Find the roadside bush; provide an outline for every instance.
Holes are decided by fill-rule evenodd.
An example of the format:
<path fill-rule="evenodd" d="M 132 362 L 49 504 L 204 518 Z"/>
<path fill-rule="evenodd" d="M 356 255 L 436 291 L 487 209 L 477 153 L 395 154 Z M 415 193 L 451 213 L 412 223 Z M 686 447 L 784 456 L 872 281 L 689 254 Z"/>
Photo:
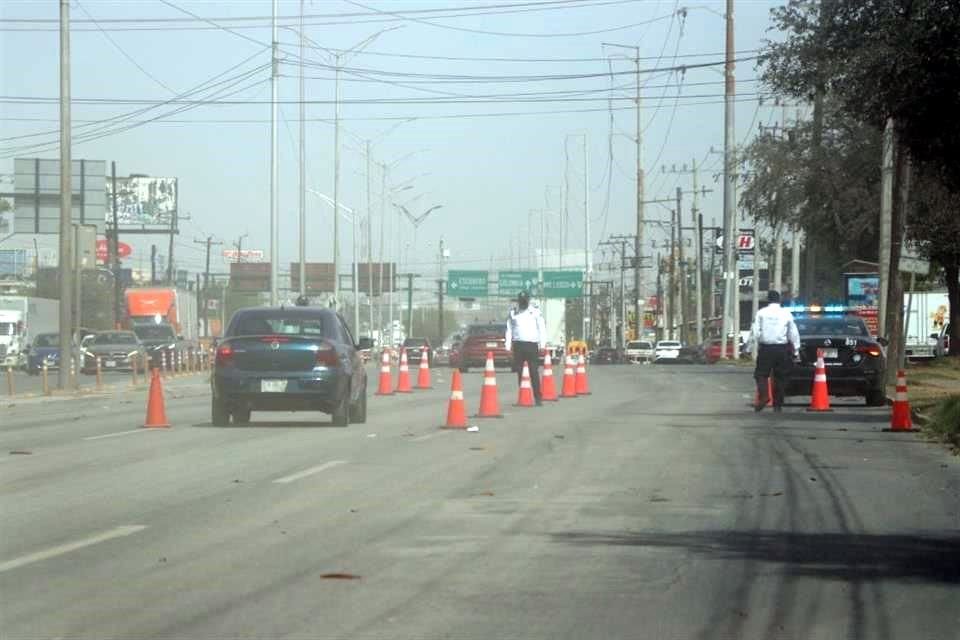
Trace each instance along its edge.
<path fill-rule="evenodd" d="M 960 448 L 960 396 L 952 396 L 938 404 L 928 426 L 929 430 L 943 441 L 949 443 L 955 447 Z"/>

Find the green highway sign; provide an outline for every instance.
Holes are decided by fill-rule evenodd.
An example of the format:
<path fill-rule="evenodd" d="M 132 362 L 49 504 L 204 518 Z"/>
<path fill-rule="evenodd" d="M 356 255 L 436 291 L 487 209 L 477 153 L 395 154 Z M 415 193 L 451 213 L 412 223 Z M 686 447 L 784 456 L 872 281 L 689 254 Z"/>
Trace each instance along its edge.
<path fill-rule="evenodd" d="M 538 288 L 538 272 L 534 270 L 529 270 L 525 271 L 502 271 L 498 272 L 498 295 L 508 297 L 514 297 L 521 291 L 529 291 L 533 296 Z"/>
<path fill-rule="evenodd" d="M 451 270 L 448 272 L 447 293 L 450 297 L 465 298 L 487 297 L 488 293 L 488 271 L 462 270 Z"/>
<path fill-rule="evenodd" d="M 574 298 L 583 296 L 583 272 L 578 270 L 576 271 L 543 271 L 543 295 L 547 298 Z"/>

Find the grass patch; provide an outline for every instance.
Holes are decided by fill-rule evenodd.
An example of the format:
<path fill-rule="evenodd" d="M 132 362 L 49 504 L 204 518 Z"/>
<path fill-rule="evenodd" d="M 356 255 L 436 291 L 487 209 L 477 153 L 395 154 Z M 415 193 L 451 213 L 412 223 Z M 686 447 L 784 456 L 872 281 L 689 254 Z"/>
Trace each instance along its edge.
<path fill-rule="evenodd" d="M 926 415 L 931 415 L 940 404 L 952 396 L 960 394 L 960 357 L 945 357 L 936 359 L 930 362 L 910 363 L 907 369 L 907 381 L 911 406 Z M 892 397 L 895 391 L 895 387 L 891 385 L 888 389 L 888 395 Z"/>
<path fill-rule="evenodd" d="M 942 442 L 950 444 L 955 450 L 960 449 L 960 395 L 954 395 L 938 403 L 934 408 L 929 422 L 925 426 L 925 430 Z"/>

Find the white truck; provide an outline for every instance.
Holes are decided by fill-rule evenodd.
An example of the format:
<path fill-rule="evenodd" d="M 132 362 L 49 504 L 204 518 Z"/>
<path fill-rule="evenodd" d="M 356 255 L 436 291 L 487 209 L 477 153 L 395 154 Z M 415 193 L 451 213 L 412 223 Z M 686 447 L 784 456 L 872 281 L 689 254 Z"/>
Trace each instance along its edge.
<path fill-rule="evenodd" d="M 0 363 L 5 367 L 21 367 L 24 363 L 24 352 L 35 336 L 41 333 L 54 333 L 59 331 L 59 300 L 22 296 L 0 296 Z"/>
<path fill-rule="evenodd" d="M 906 356 L 912 360 L 926 360 L 935 358 L 943 352 L 944 332 L 949 320 L 949 299 L 946 291 L 933 291 L 929 292 L 913 292 L 911 301 L 909 293 L 904 295 L 903 309 L 906 332 Z M 909 315 L 907 312 L 909 303 Z"/>

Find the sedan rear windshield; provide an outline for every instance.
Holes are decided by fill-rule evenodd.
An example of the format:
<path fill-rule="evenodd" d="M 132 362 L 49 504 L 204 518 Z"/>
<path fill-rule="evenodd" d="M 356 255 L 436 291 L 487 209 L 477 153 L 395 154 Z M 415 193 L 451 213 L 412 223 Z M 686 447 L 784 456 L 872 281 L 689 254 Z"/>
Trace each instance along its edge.
<path fill-rule="evenodd" d="M 408 338 L 404 340 L 403 346 L 426 346 L 427 342 L 426 338 Z"/>
<path fill-rule="evenodd" d="M 633 341 L 628 343 L 627 348 L 630 349 L 648 349 L 652 348 L 652 344 L 648 342 L 638 341 Z"/>
<path fill-rule="evenodd" d="M 836 317 L 823 317 L 821 318 L 797 318 L 795 321 L 800 335 L 855 336 L 870 336 L 862 320 L 856 318 Z"/>
<path fill-rule="evenodd" d="M 468 327 L 468 335 L 473 336 L 483 336 L 492 335 L 503 336 L 506 332 L 506 324 L 492 324 L 490 325 L 476 325 Z"/>
<path fill-rule="evenodd" d="M 681 347 L 681 343 L 673 341 L 665 341 L 658 343 L 657 348 L 677 348 Z"/>
<path fill-rule="evenodd" d="M 331 318 L 319 315 L 311 317 L 297 316 L 287 316 L 278 314 L 249 313 L 239 317 L 230 331 L 230 336 L 282 335 L 301 336 L 315 338 L 331 338 L 337 335 Z"/>

